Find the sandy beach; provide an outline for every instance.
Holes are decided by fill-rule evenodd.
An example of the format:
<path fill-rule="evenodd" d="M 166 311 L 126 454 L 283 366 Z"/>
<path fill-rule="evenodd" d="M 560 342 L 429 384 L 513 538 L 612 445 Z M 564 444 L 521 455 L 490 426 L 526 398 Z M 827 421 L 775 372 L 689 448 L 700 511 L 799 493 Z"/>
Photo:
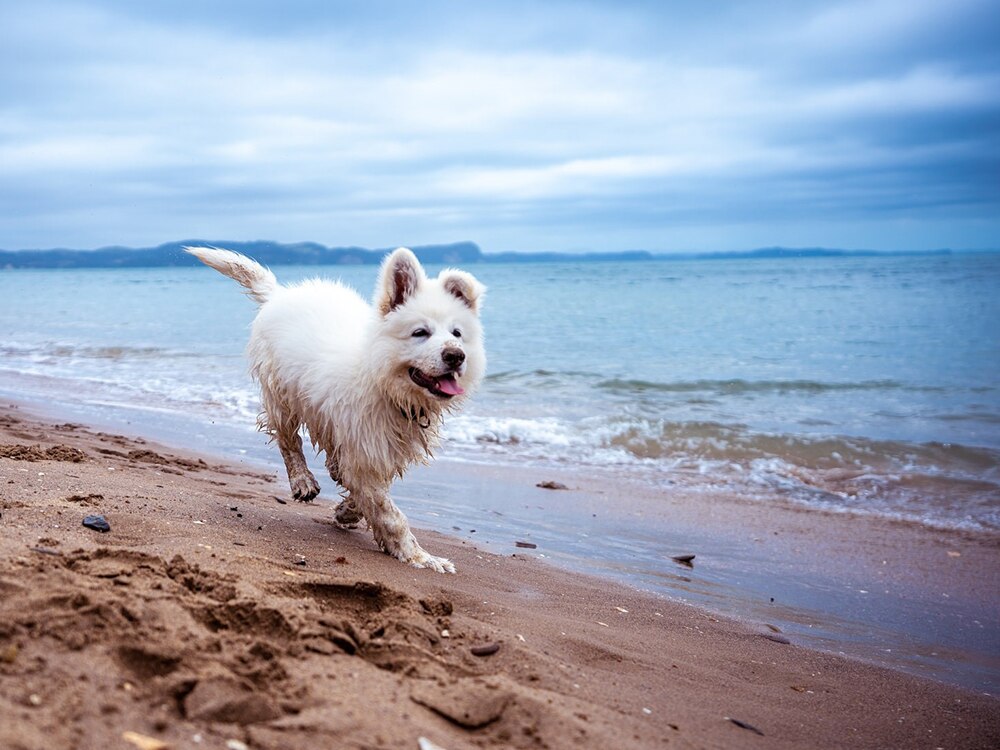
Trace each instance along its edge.
<path fill-rule="evenodd" d="M 569 573 L 548 565 L 526 547 L 488 552 L 467 539 L 419 531 L 427 549 L 455 560 L 459 573 L 450 577 L 404 567 L 376 550 L 368 532 L 335 528 L 329 503 L 291 503 L 283 479 L 259 469 L 70 423 L 49 422 L 15 406 L 3 407 L 0 427 L 0 746 L 12 750 L 50 748 L 418 748 L 422 737 L 441 748 L 877 747 L 984 748 L 1000 745 L 1000 704 L 996 697 L 802 646 L 791 632 L 751 617 L 731 619 L 601 578 Z M 811 576 L 826 558 L 860 573 L 884 566 L 884 581 L 932 596 L 943 585 L 959 599 L 995 601 L 996 545 L 886 524 L 878 528 L 880 544 L 858 536 L 845 519 L 788 511 L 779 519 L 741 508 L 739 536 L 761 538 L 765 529 L 790 548 L 812 548 L 795 562 L 800 575 Z M 724 527 L 738 506 L 697 509 L 679 504 L 664 507 L 680 529 Z M 111 524 L 107 533 L 82 526 L 85 516 L 100 514 Z M 603 490 L 591 486 L 577 501 L 597 503 Z M 484 486 L 494 482 L 488 468 L 471 468 Z M 431 466 L 426 475 L 447 486 L 450 477 Z"/>

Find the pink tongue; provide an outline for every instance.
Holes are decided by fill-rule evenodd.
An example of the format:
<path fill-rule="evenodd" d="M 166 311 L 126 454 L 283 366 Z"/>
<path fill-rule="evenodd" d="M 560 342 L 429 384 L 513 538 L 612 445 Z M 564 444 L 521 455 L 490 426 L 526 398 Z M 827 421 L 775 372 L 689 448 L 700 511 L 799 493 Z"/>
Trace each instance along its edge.
<path fill-rule="evenodd" d="M 464 393 L 464 390 L 453 377 L 437 378 L 436 387 L 440 392 L 450 395 L 460 395 Z"/>

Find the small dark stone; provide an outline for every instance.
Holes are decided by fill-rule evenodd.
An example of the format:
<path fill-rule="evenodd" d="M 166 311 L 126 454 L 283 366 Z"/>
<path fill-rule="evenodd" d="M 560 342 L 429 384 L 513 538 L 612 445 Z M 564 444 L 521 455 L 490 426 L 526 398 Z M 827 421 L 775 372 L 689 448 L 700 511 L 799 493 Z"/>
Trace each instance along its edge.
<path fill-rule="evenodd" d="M 471 647 L 470 652 L 476 656 L 483 657 L 492 655 L 498 652 L 500 648 L 500 644 L 495 642 L 487 644 L 476 646 Z"/>
<path fill-rule="evenodd" d="M 760 736 L 764 736 L 763 732 L 754 726 L 748 723 L 742 721 L 738 719 L 732 718 L 727 717 L 730 722 L 739 727 L 743 729 L 751 731 Z"/>
<path fill-rule="evenodd" d="M 536 484 L 536 487 L 553 490 L 569 490 L 568 486 L 559 482 L 554 481 L 550 480 L 545 480 L 547 481 L 540 482 Z"/>
<path fill-rule="evenodd" d="M 303 557 L 302 559 L 296 559 L 294 562 L 295 565 L 304 566 L 306 566 L 306 561 Z"/>
<path fill-rule="evenodd" d="M 102 515 L 88 515 L 83 520 L 82 525 L 88 528 L 101 532 L 108 532 L 112 529 L 109 523 Z"/>
<path fill-rule="evenodd" d="M 280 504 L 284 505 L 288 502 L 282 498 L 277 496 L 273 496 L 276 501 Z"/>
<path fill-rule="evenodd" d="M 697 555 L 693 554 L 681 554 L 683 555 L 672 556 L 672 560 L 680 564 L 688 566 L 693 568 L 693 561 Z"/>
<path fill-rule="evenodd" d="M 520 548 L 533 549 L 537 549 L 537 544 L 529 542 L 519 541 L 515 541 L 515 546 Z"/>

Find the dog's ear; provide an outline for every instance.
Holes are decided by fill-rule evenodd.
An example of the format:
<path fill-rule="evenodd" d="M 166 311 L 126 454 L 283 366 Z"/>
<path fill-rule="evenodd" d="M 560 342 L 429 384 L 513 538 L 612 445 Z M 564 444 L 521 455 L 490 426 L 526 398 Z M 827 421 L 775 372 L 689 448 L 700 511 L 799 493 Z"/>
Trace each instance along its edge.
<path fill-rule="evenodd" d="M 424 271 L 415 255 L 408 248 L 398 248 L 383 261 L 376 291 L 377 308 L 383 316 L 405 303 L 419 288 L 426 279 Z"/>
<path fill-rule="evenodd" d="M 478 313 L 486 291 L 484 286 L 469 273 L 455 269 L 445 269 L 439 274 L 438 278 L 445 290 L 452 295 L 460 300 L 474 312 Z"/>

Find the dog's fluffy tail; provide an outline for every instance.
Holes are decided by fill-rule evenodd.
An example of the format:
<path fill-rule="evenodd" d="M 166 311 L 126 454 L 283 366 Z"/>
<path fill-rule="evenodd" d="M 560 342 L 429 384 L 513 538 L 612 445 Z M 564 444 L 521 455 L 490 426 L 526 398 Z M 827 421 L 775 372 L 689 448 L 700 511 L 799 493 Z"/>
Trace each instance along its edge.
<path fill-rule="evenodd" d="M 264 304 L 278 287 L 277 279 L 270 270 L 242 254 L 218 248 L 202 247 L 184 247 L 185 251 L 193 255 L 210 267 L 235 280 L 247 289 L 247 295 L 260 304 Z"/>

